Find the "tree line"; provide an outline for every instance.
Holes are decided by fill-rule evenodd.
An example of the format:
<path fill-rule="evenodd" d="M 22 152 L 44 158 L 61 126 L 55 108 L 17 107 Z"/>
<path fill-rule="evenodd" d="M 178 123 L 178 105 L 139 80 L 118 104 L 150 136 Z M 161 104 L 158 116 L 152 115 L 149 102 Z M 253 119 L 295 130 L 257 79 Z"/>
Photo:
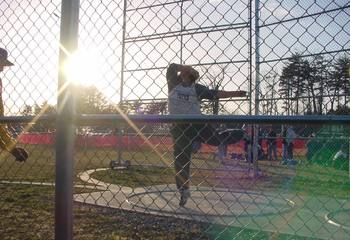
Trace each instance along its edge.
<path fill-rule="evenodd" d="M 163 101 L 145 103 L 140 100 L 132 101 L 125 101 L 121 103 L 117 104 L 110 102 L 106 97 L 97 87 L 93 86 L 77 86 L 76 88 L 78 93 L 75 98 L 76 106 L 76 113 L 81 114 L 118 114 L 121 109 L 125 114 L 166 114 L 166 107 L 167 103 Z M 32 115 L 45 114 L 49 114 L 56 113 L 56 106 L 47 102 L 44 102 L 40 105 L 36 104 L 32 105 L 25 105 L 21 111 L 21 115 L 27 116 Z"/>
<path fill-rule="evenodd" d="M 286 113 L 291 115 L 310 114 L 328 114 L 332 113 L 345 114 L 350 114 L 349 104 L 350 86 L 350 58 L 346 55 L 333 59 L 327 59 L 320 55 L 309 58 L 305 58 L 301 54 L 295 53 L 285 62 L 280 75 L 274 70 L 262 77 L 262 82 L 267 83 L 267 87 L 260 92 L 260 96 L 263 114 L 279 114 Z M 83 114 L 107 114 L 109 113 L 118 114 L 120 110 L 127 114 L 167 114 L 167 101 L 155 101 L 145 102 L 141 100 L 129 101 L 124 101 L 117 104 L 110 102 L 102 92 L 96 86 L 76 86 L 76 112 Z M 25 105 L 21 112 L 22 115 L 37 115 L 41 113 L 49 114 L 56 112 L 56 106 L 45 102 L 40 105 L 36 104 L 32 105 Z M 219 108 L 221 109 L 225 107 L 216 103 L 203 104 L 203 112 L 210 114 L 217 114 Z M 213 81 L 213 87 L 217 87 Z"/>
<path fill-rule="evenodd" d="M 166 110 L 167 102 L 162 101 L 160 102 L 153 102 L 145 103 L 140 100 L 132 101 L 127 101 L 117 104 L 111 102 L 107 98 L 96 86 L 75 86 L 76 96 L 75 95 L 76 108 L 76 113 L 81 114 L 119 114 L 121 110 L 124 114 L 165 114 Z M 50 104 L 46 102 L 41 103 L 43 104 L 25 105 L 21 111 L 21 115 L 28 116 L 33 115 L 52 114 L 56 114 L 56 105 Z M 32 132 L 43 132 L 54 131 L 55 127 L 55 123 L 44 122 L 33 126 L 27 131 Z M 95 126 L 93 127 L 89 127 L 90 130 L 98 132 L 102 130 L 103 131 L 109 129 L 109 127 L 99 127 Z M 78 132 L 84 132 L 84 128 L 78 128 Z M 13 128 L 21 128 L 18 126 L 13 126 Z M 145 128 L 153 128 L 151 126 Z"/>
<path fill-rule="evenodd" d="M 301 54 L 295 53 L 288 60 L 284 65 L 280 74 L 274 71 L 262 77 L 262 82 L 267 83 L 267 87 L 260 93 L 262 104 L 263 114 L 277 114 L 283 112 L 289 115 L 312 114 L 350 114 L 349 102 L 350 88 L 350 60 L 349 56 L 344 55 L 334 59 L 327 59 L 320 55 L 309 58 L 304 58 Z"/>

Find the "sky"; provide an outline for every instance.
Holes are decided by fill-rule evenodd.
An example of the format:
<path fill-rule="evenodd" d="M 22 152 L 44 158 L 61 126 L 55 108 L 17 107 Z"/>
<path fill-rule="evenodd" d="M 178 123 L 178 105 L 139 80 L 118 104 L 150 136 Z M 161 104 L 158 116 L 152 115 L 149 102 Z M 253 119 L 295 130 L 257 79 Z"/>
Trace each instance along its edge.
<path fill-rule="evenodd" d="M 181 63 L 180 55 L 185 64 L 201 65 L 196 67 L 203 75 L 201 82 L 208 85 L 209 79 L 223 80 L 222 85 L 225 90 L 249 90 L 249 44 L 249 30 L 244 26 L 248 21 L 247 0 L 230 1 L 205 0 L 183 1 L 182 27 L 189 32 L 181 38 L 178 34 L 181 29 L 181 2 L 166 0 L 128 1 L 126 15 L 126 31 L 123 35 L 123 1 L 98 0 L 81 0 L 79 35 L 79 49 L 84 60 L 88 64 L 80 69 L 84 77 L 84 83 L 93 84 L 101 90 L 112 103 L 119 103 L 121 92 L 124 100 L 165 98 L 167 94 L 165 75 L 165 67 L 171 62 Z M 54 105 L 56 101 L 60 15 L 60 0 L 2 0 L 0 4 L 0 45 L 10 51 L 10 59 L 17 64 L 0 75 L 3 80 L 4 90 L 3 96 L 7 114 L 16 114 L 26 105 L 40 104 L 46 101 Z M 316 13 L 325 10 L 336 9 L 350 4 L 347 0 L 291 1 L 264 0 L 260 4 L 260 50 L 261 72 L 268 72 L 272 69 L 279 72 L 284 62 L 274 60 L 287 57 L 297 51 L 306 54 L 350 49 L 349 35 L 350 31 L 349 8 L 317 16 L 301 18 L 297 21 L 288 21 L 288 19 Z M 242 28 L 224 30 L 218 26 L 233 24 Z M 122 62 L 124 55 L 124 84 L 121 90 Z M 239 103 L 231 102 L 232 111 L 239 108 Z M 173 3 L 149 8 L 144 7 L 160 3 Z M 282 24 L 273 24 L 279 21 L 286 21 Z M 243 112 L 248 111 L 245 105 Z M 225 68 L 224 75 L 221 68 Z M 123 49 L 123 36 L 125 41 Z"/>

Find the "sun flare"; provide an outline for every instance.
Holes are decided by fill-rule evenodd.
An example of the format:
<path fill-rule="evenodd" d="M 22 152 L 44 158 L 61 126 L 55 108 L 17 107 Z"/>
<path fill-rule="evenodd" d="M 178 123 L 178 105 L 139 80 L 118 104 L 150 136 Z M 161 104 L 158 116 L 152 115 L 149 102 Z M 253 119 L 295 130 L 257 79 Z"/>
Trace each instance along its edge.
<path fill-rule="evenodd" d="M 64 65 L 64 71 L 69 81 L 74 83 L 78 85 L 90 86 L 91 85 L 97 85 L 99 79 L 102 75 L 100 71 L 101 62 L 99 60 L 99 56 L 96 52 L 82 51 L 77 51 L 71 55 L 67 61 Z"/>

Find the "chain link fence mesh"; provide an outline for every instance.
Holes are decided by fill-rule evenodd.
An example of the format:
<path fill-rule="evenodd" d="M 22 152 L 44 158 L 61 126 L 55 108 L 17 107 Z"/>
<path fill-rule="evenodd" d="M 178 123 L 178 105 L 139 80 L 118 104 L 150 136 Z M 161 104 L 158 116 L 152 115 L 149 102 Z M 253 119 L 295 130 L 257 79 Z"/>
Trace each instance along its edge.
<path fill-rule="evenodd" d="M 79 239 L 154 239 L 347 239 L 350 232 L 349 171 L 349 124 L 316 124 L 306 121 L 302 124 L 275 122 L 254 125 L 241 121 L 224 120 L 206 124 L 204 115 L 201 123 L 190 123 L 180 126 L 171 121 L 116 121 L 108 123 L 77 124 L 75 145 L 74 236 Z M 76 80 L 76 110 L 78 114 L 112 114 L 145 116 L 156 114 L 161 119 L 169 114 L 167 81 L 166 74 L 171 63 L 190 65 L 200 73 L 198 83 L 211 89 L 231 91 L 247 91 L 247 95 L 234 98 L 205 100 L 201 101 L 201 112 L 206 115 L 349 115 L 349 48 L 349 4 L 345 1 L 214 1 L 161 1 L 157 0 L 139 1 L 108 1 L 80 0 L 79 51 L 72 57 L 78 64 L 67 70 Z M 1 73 L 4 116 L 27 116 L 56 113 L 59 41 L 61 10 L 61 0 L 29 1 L 4 0 L 0 4 L 1 21 L 0 46 L 9 52 L 8 59 L 15 64 Z M 6 125 L 10 135 L 17 140 L 16 146 L 26 150 L 30 156 L 25 163 L 16 162 L 13 156 L 4 150 L 0 157 L 0 213 L 0 239 L 54 239 L 55 124 L 50 121 L 39 121 L 28 124 L 16 122 Z M 234 144 L 217 144 L 213 146 L 201 142 L 231 136 L 237 129 L 246 135 L 237 138 Z M 206 140 L 194 141 L 206 133 L 205 129 L 213 130 Z M 175 158 L 180 155 L 185 158 L 192 160 L 182 164 Z M 184 198 L 188 201 L 182 206 L 178 206 Z"/>

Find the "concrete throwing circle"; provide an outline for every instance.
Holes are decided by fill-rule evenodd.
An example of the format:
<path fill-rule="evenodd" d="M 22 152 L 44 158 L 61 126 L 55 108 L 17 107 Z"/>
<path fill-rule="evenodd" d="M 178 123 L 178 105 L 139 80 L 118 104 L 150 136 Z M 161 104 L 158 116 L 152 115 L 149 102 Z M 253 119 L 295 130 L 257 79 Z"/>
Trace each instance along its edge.
<path fill-rule="evenodd" d="M 340 210 L 334 211 L 327 214 L 325 217 L 328 223 L 341 228 L 345 229 L 350 230 L 350 209 L 342 209 Z"/>
<path fill-rule="evenodd" d="M 223 189 L 203 189 L 199 188 L 191 191 L 191 198 L 187 201 L 185 209 L 178 206 L 180 197 L 176 190 L 162 190 L 164 191 L 150 190 L 134 194 L 128 197 L 129 204 L 147 211 L 185 215 L 199 215 L 228 217 L 231 216 L 246 217 L 263 216 L 275 214 L 281 214 L 292 210 L 295 205 L 293 201 L 282 197 L 278 195 L 270 195 L 258 192 L 238 191 L 230 191 Z"/>

